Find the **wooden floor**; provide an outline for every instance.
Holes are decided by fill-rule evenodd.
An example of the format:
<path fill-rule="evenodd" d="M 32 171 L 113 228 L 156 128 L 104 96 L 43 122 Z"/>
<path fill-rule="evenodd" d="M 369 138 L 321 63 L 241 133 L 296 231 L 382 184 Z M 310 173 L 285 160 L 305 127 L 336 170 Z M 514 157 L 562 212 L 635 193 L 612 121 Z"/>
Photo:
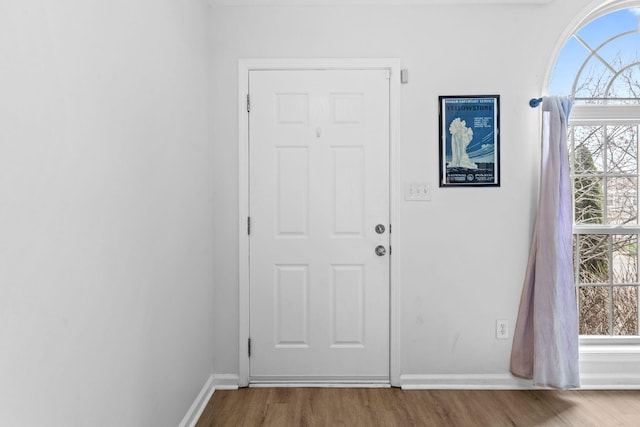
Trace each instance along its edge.
<path fill-rule="evenodd" d="M 216 391 L 195 427 L 224 426 L 458 426 L 599 426 L 640 426 L 640 391 L 480 391 L 458 390 L 405 391 L 395 388 L 375 389 L 310 388 L 247 388 L 234 391 Z"/>

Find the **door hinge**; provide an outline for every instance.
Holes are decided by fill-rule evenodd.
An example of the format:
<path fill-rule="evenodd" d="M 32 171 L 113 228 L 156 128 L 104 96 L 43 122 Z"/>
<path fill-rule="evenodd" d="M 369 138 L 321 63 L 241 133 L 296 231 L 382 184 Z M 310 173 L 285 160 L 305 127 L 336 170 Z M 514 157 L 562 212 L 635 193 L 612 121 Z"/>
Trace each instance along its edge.
<path fill-rule="evenodd" d="M 249 236 L 251 232 L 251 219 L 249 216 L 247 219 L 247 230 Z"/>
<path fill-rule="evenodd" d="M 248 93 L 246 97 L 247 110 L 248 114 L 250 111 L 250 96 Z"/>
<path fill-rule="evenodd" d="M 248 338 L 248 355 L 250 358 L 251 354 L 251 338 Z"/>

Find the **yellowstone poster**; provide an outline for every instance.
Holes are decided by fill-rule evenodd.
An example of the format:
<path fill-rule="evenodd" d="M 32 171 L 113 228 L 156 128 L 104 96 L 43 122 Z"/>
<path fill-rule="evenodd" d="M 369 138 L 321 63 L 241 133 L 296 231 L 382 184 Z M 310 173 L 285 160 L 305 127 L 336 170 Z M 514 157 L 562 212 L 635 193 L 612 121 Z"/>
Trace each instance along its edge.
<path fill-rule="evenodd" d="M 486 96 L 439 96 L 440 126 L 440 186 L 500 186 L 499 153 L 499 95 L 488 95 Z"/>

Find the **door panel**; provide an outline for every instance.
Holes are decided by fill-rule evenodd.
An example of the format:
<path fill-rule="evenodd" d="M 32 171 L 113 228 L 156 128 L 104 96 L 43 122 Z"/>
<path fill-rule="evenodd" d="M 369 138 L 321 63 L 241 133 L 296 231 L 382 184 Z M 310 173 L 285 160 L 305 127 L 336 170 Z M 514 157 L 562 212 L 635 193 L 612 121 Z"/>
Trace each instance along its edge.
<path fill-rule="evenodd" d="M 305 147 L 276 147 L 277 159 L 274 168 L 277 174 L 277 204 L 276 208 L 278 232 L 278 237 L 293 236 L 308 236 L 307 228 L 309 221 L 309 150 Z"/>
<path fill-rule="evenodd" d="M 276 265 L 275 294 L 276 332 L 275 346 L 279 348 L 304 346 L 308 348 L 309 342 L 309 272 L 307 266 L 284 265 Z"/>
<path fill-rule="evenodd" d="M 251 71 L 249 79 L 251 110 L 249 117 L 250 165 L 250 333 L 251 341 L 250 382 L 343 381 L 348 382 L 389 381 L 389 81 L 385 70 L 359 70 L 299 71 Z M 374 250 L 380 244 L 388 253 L 379 257 Z M 376 224 L 383 224 L 386 230 L 381 234 L 375 231 Z"/>
<path fill-rule="evenodd" d="M 364 347 L 364 339 L 365 322 L 364 313 L 364 265 L 333 265 L 332 269 L 331 292 L 331 326 L 332 334 L 331 347 Z"/>
<path fill-rule="evenodd" d="M 365 183 L 364 168 L 364 149 L 360 147 L 341 147 L 333 149 L 333 199 L 334 237 L 343 236 L 350 236 L 357 237 L 362 236 L 364 229 L 364 216 L 365 212 L 364 199 L 364 187 Z"/>

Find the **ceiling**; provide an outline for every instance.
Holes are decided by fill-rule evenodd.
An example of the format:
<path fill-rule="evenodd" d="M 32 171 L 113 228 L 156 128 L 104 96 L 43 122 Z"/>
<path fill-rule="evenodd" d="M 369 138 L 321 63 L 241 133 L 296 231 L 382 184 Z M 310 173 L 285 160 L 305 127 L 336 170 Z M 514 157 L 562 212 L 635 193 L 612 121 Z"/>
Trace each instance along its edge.
<path fill-rule="evenodd" d="M 555 0 L 209 0 L 212 5 L 221 6 L 317 6 L 340 5 L 386 5 L 390 6 L 397 5 L 440 5 L 463 4 L 506 4 L 504 5 L 546 4 Z"/>

